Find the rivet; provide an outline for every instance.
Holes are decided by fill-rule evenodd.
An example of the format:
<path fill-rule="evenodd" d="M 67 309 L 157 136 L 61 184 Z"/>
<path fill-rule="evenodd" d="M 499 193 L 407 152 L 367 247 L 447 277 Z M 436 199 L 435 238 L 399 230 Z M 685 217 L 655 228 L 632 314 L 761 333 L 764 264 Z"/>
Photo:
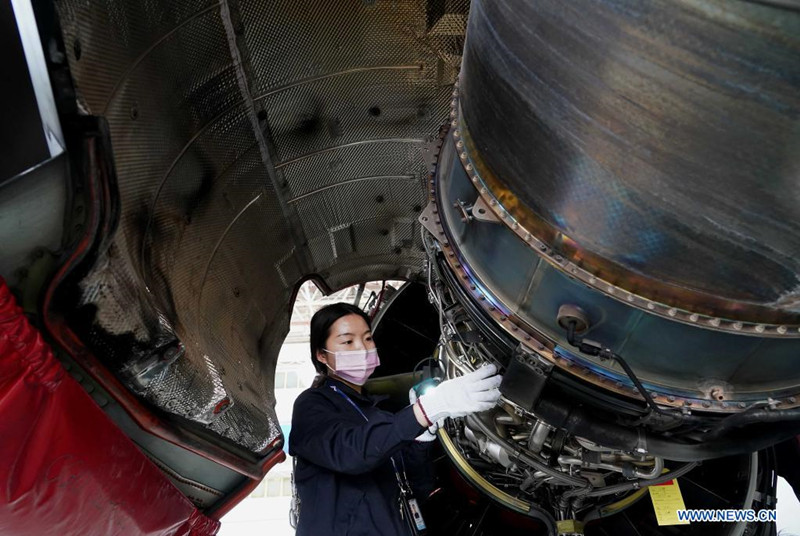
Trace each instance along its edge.
<path fill-rule="evenodd" d="M 517 222 L 514 222 L 512 226 L 513 229 L 515 230 L 519 228 L 519 226 Z"/>
<path fill-rule="evenodd" d="M 456 116 L 456 112 L 454 108 L 454 105 L 451 102 L 451 108 L 453 108 L 451 111 L 450 116 L 451 118 L 455 118 Z"/>
<path fill-rule="evenodd" d="M 484 300 L 486 299 L 484 295 L 482 295 L 478 298 L 482 301 L 486 301 Z"/>
<path fill-rule="evenodd" d="M 671 402 L 675 402 L 676 399 L 675 396 L 671 395 L 669 396 L 668 397 L 668 401 Z"/>
<path fill-rule="evenodd" d="M 678 311 L 674 308 L 670 308 L 667 312 L 669 316 L 674 317 L 676 316 L 677 312 Z"/>
<path fill-rule="evenodd" d="M 740 322 L 734 322 L 733 324 L 733 328 L 736 330 L 741 330 L 743 326 L 744 325 Z"/>
<path fill-rule="evenodd" d="M 607 288 L 607 291 L 612 294 L 616 291 L 615 290 L 614 287 L 609 285 Z"/>
<path fill-rule="evenodd" d="M 497 205 L 497 201 L 494 199 L 493 198 L 490 202 L 491 207 L 492 206 L 496 206 Z"/>
<path fill-rule="evenodd" d="M 763 333 L 765 330 L 765 326 L 763 325 L 758 325 L 755 327 L 755 331 L 756 331 L 759 333 Z"/>
<path fill-rule="evenodd" d="M 459 140 L 456 144 L 456 146 L 458 149 L 462 149 L 464 145 L 463 141 Z"/>
<path fill-rule="evenodd" d="M 502 317 L 501 316 L 500 321 L 504 322 L 508 319 L 506 317 Z"/>
<path fill-rule="evenodd" d="M 459 138 L 460 136 L 460 131 L 456 129 L 455 131 L 454 129 L 453 135 L 455 138 Z M 463 142 L 457 142 L 462 144 L 460 145 L 463 146 Z"/>
<path fill-rule="evenodd" d="M 792 396 L 793 397 L 789 397 L 788 401 L 793 404 L 796 402 L 796 397 Z"/>
<path fill-rule="evenodd" d="M 476 286 L 474 285 L 470 285 L 470 289 L 473 291 L 477 290 L 476 289 Z"/>
<path fill-rule="evenodd" d="M 461 160 L 466 161 L 467 157 L 467 155 L 463 152 L 459 155 Z"/>
<path fill-rule="evenodd" d="M 525 237 L 525 240 L 529 242 L 531 241 L 533 237 L 532 236 L 530 233 L 527 233 Z"/>
<path fill-rule="evenodd" d="M 653 303 L 649 303 L 648 302 L 647 307 L 649 310 L 653 310 L 655 309 L 655 305 Z"/>
<path fill-rule="evenodd" d="M 458 123 L 456 123 L 458 122 L 454 120 L 451 123 L 451 125 L 452 127 L 456 127 Z"/>
<path fill-rule="evenodd" d="M 785 334 L 787 331 L 787 330 L 786 326 L 778 326 L 777 328 L 777 332 L 781 334 Z"/>
<path fill-rule="evenodd" d="M 711 404 L 709 403 L 711 402 L 705 401 L 702 403 L 703 407 L 708 408 L 709 408 Z"/>
<path fill-rule="evenodd" d="M 746 403 L 742 402 L 741 401 L 738 405 L 738 407 L 742 409 L 746 408 Z"/>
<path fill-rule="evenodd" d="M 482 187 L 480 191 L 482 195 L 487 193 L 487 189 L 486 187 Z"/>
<path fill-rule="evenodd" d="M 471 179 L 473 183 L 477 183 L 478 181 L 478 177 L 473 175 Z"/>
<path fill-rule="evenodd" d="M 709 324 L 713 326 L 718 327 L 720 324 L 720 319 L 718 318 L 713 318 L 709 320 Z"/>
<path fill-rule="evenodd" d="M 465 165 L 465 166 L 466 171 L 472 171 L 473 167 L 472 164 L 469 163 Z"/>
<path fill-rule="evenodd" d="M 699 317 L 698 315 L 693 313 L 689 317 L 690 321 L 695 322 L 697 321 Z"/>
<path fill-rule="evenodd" d="M 592 284 L 595 284 L 597 280 L 596 277 L 593 276 L 589 278 L 589 282 Z"/>
<path fill-rule="evenodd" d="M 629 294 L 627 297 L 627 301 L 630 302 L 634 302 L 635 299 L 633 294 Z"/>
<path fill-rule="evenodd" d="M 459 91 L 455 90 L 452 93 L 453 98 L 458 96 L 458 92 Z"/>

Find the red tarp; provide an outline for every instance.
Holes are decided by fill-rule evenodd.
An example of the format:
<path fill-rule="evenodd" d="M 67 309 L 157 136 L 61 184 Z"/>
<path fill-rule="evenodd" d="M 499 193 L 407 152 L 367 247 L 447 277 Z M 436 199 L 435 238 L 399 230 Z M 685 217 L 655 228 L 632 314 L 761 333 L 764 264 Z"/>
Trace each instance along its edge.
<path fill-rule="evenodd" d="M 0 535 L 30 535 L 85 536 L 89 535 L 162 536 L 173 535 L 210 536 L 217 533 L 220 523 L 203 515 L 191 503 L 107 416 L 73 378 L 66 373 L 38 332 L 32 328 L 16 304 L 4 281 L 0 277 L 0 486 Z"/>

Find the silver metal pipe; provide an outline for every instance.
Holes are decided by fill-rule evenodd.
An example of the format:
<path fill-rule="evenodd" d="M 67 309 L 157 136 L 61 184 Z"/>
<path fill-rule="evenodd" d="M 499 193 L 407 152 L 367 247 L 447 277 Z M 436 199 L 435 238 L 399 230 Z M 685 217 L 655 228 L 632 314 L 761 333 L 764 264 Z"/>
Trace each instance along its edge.
<path fill-rule="evenodd" d="M 528 450 L 535 453 L 540 453 L 551 430 L 551 427 L 542 421 L 537 421 L 532 430 L 528 440 Z"/>

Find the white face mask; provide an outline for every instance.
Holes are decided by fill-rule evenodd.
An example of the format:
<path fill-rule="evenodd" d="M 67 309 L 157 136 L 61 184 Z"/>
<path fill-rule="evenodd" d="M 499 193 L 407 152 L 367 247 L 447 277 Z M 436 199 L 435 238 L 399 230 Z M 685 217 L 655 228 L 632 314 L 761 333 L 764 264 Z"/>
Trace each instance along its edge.
<path fill-rule="evenodd" d="M 366 381 L 380 364 L 380 360 L 376 348 L 368 350 L 361 350 L 339 351 L 332 352 L 326 349 L 322 350 L 335 356 L 335 368 L 328 364 L 328 368 L 338 376 L 349 382 L 359 386 L 363 385 Z"/>

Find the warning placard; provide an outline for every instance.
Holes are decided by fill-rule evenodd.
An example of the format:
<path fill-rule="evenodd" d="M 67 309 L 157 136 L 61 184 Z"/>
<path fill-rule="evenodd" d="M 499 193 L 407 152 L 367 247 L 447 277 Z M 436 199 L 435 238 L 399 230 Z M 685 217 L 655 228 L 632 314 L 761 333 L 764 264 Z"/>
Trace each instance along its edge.
<path fill-rule="evenodd" d="M 672 525 L 682 525 L 689 524 L 688 520 L 680 521 L 676 512 L 679 510 L 685 510 L 685 506 L 677 479 L 674 479 L 667 482 L 649 487 L 649 492 L 653 505 L 658 524 L 659 526 Z"/>

